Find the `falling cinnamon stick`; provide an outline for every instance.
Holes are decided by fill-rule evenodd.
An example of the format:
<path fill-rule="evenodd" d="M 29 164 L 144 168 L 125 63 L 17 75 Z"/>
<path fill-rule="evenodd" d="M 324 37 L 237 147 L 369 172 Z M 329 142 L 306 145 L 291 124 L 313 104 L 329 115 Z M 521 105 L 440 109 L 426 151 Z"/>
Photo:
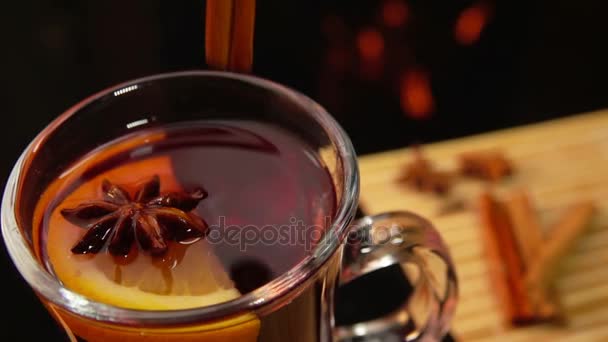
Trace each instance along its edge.
<path fill-rule="evenodd" d="M 550 238 L 538 252 L 530 266 L 526 276 L 526 285 L 531 288 L 536 288 L 546 283 L 553 274 L 559 260 L 568 250 L 575 241 L 578 236 L 587 228 L 595 210 L 593 203 L 588 201 L 584 201 L 575 205 L 568 209 L 550 231 Z"/>
<path fill-rule="evenodd" d="M 490 273 L 493 283 L 499 294 L 505 311 L 505 318 L 508 324 L 521 324 L 536 320 L 533 306 L 528 295 L 525 283 L 525 273 L 523 261 L 517 251 L 517 243 L 514 236 L 511 220 L 503 204 L 496 200 L 488 193 L 483 193 L 479 199 L 479 210 L 484 229 L 484 240 L 486 247 L 486 253 L 491 261 Z"/>
<path fill-rule="evenodd" d="M 233 12 L 233 17 L 232 38 L 228 66 L 229 70 L 239 72 L 250 72 L 253 60 L 253 44 L 256 0 L 236 0 Z"/>
<path fill-rule="evenodd" d="M 221 70 L 225 70 L 228 65 L 228 61 L 230 50 L 232 22 L 234 0 L 207 0 L 206 9 L 205 46 L 206 60 L 208 65 L 212 68 Z"/>
<path fill-rule="evenodd" d="M 250 71 L 253 59 L 253 40 L 256 0 L 207 0 L 206 11 L 205 43 L 206 57 L 207 64 L 214 69 L 244 72 Z"/>

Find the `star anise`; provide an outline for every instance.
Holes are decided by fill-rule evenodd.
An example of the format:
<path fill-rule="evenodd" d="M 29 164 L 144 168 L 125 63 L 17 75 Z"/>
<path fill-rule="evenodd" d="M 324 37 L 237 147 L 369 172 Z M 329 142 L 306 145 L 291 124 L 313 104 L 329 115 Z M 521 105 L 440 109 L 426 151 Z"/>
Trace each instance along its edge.
<path fill-rule="evenodd" d="M 422 192 L 433 192 L 439 195 L 444 195 L 448 193 L 451 187 L 452 178 L 450 173 L 437 170 L 431 162 L 423 155 L 422 150 L 418 147 L 414 147 L 413 151 L 414 157 L 410 163 L 406 165 L 404 172 L 400 178 L 400 181 L 406 182 L 415 189 Z"/>
<path fill-rule="evenodd" d="M 160 195 L 160 180 L 158 176 L 154 176 L 149 180 L 143 183 L 133 197 L 122 187 L 114 184 L 107 180 L 102 181 L 103 200 L 92 200 L 83 203 L 74 208 L 61 210 L 61 214 L 69 221 L 88 230 L 81 239 L 71 250 L 75 254 L 99 253 L 106 245 L 109 253 L 115 256 L 127 256 L 136 241 L 141 249 L 153 255 L 162 255 L 168 250 L 167 242 L 171 240 L 181 242 L 203 237 L 207 232 L 208 225 L 199 217 L 189 212 L 193 210 L 207 194 L 203 189 L 196 189 L 191 192 L 171 192 Z"/>

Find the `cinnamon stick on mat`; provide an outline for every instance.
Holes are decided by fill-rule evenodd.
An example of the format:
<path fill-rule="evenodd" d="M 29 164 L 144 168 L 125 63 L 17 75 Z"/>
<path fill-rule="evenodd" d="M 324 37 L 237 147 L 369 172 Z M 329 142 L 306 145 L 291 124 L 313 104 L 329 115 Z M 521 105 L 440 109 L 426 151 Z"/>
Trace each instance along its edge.
<path fill-rule="evenodd" d="M 542 228 L 535 209 L 532 204 L 526 191 L 521 188 L 512 192 L 508 197 L 506 201 L 507 208 L 513 224 L 513 227 L 519 250 L 521 254 L 525 264 L 529 264 L 542 246 L 543 241 Z"/>
<path fill-rule="evenodd" d="M 587 228 L 595 210 L 593 202 L 585 201 L 572 206 L 563 214 L 561 218 L 549 231 L 549 237 L 548 241 L 544 243 L 543 248 L 538 252 L 530 266 L 526 278 L 526 283 L 529 288 L 536 288 L 545 284 L 552 275 L 560 259 L 568 250 L 579 235 Z"/>
<path fill-rule="evenodd" d="M 513 231 L 511 220 L 504 205 L 495 199 L 488 193 L 483 193 L 479 199 L 479 207 L 480 215 L 483 226 L 483 235 L 486 252 L 490 260 L 490 273 L 492 282 L 502 302 L 502 306 L 505 311 L 505 319 L 508 324 L 520 324 L 536 320 L 534 309 L 529 299 L 525 282 L 525 276 L 524 263 L 518 252 L 518 246 Z"/>
<path fill-rule="evenodd" d="M 518 250 L 523 262 L 525 272 L 527 273 L 536 256 L 543 247 L 543 241 L 542 228 L 536 211 L 527 193 L 524 189 L 516 189 L 508 197 L 505 203 L 512 222 L 513 233 L 518 246 Z M 528 294 L 532 303 L 536 315 L 539 320 L 548 320 L 557 317 L 557 306 L 551 297 L 552 290 L 544 286 L 536 286 L 538 287 L 528 288 Z"/>

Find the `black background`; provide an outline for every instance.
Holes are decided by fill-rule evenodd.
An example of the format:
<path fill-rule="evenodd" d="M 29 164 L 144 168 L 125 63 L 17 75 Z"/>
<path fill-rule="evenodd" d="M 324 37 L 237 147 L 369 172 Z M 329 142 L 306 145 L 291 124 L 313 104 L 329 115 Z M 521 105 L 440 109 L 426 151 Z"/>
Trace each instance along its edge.
<path fill-rule="evenodd" d="M 608 2 L 601 0 L 489 0 L 485 1 L 445 0 L 404 0 L 408 10 L 404 26 L 398 29 L 385 29 L 379 14 L 383 1 L 367 0 L 322 1 L 258 0 L 254 73 L 298 89 L 326 106 L 348 132 L 360 154 L 406 146 L 415 142 L 428 142 L 543 120 L 606 107 L 608 99 L 605 81 L 608 75 L 607 24 Z M 1 14 L 2 53 L 0 58 L 2 69 L 1 113 L 2 119 L 0 179 L 5 180 L 13 164 L 27 144 L 49 121 L 83 97 L 118 82 L 154 73 L 188 69 L 204 69 L 204 1 L 119 0 L 39 0 L 4 2 Z M 61 340 L 58 330 L 13 267 L 3 248 L 0 266 L 5 312 L 0 331 L 3 340 Z M 398 95 L 399 75 L 410 70 L 424 70 L 428 75 L 435 108 L 422 119 L 416 119 L 401 108 Z M 357 54 L 356 39 L 358 31 L 372 27 L 386 36 L 384 69 L 375 77 L 364 76 Z M 463 9 L 482 5 L 490 11 L 479 39 L 470 45 L 459 44 L 454 38 L 454 27 Z M 338 45 L 345 51 L 343 70 L 327 63 L 328 55 Z M 339 23 L 339 36 L 332 38 L 327 22 Z"/>

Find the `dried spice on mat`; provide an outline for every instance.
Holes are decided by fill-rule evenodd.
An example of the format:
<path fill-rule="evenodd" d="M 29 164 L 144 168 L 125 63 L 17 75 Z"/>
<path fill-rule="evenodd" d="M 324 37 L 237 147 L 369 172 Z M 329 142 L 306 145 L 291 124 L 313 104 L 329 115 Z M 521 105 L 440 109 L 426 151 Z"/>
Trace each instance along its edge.
<path fill-rule="evenodd" d="M 439 195 L 443 195 L 448 193 L 452 184 L 452 175 L 448 172 L 437 170 L 430 160 L 426 159 L 422 153 L 421 149 L 417 147 L 413 150 L 414 158 L 410 163 L 406 165 L 403 175 L 400 177 L 400 181 L 405 182 L 418 191 L 425 192 L 432 192 Z"/>
<path fill-rule="evenodd" d="M 488 150 L 484 151 L 467 152 L 459 155 L 460 173 L 465 176 L 490 181 L 498 181 L 513 174 L 514 170 L 512 163 L 507 159 L 501 151 L 497 150 Z"/>
<path fill-rule="evenodd" d="M 547 237 L 543 236 L 538 218 L 532 203 L 525 190 L 513 191 L 504 203 L 488 193 L 481 194 L 478 204 L 487 259 L 489 263 L 492 282 L 504 309 L 505 320 L 508 325 L 517 325 L 556 320 L 560 317 L 558 303 L 553 293 L 552 286 L 556 265 L 576 239 L 586 230 L 594 212 L 594 204 L 585 200 L 573 205 L 564 212 L 559 220 L 549 227 Z"/>

